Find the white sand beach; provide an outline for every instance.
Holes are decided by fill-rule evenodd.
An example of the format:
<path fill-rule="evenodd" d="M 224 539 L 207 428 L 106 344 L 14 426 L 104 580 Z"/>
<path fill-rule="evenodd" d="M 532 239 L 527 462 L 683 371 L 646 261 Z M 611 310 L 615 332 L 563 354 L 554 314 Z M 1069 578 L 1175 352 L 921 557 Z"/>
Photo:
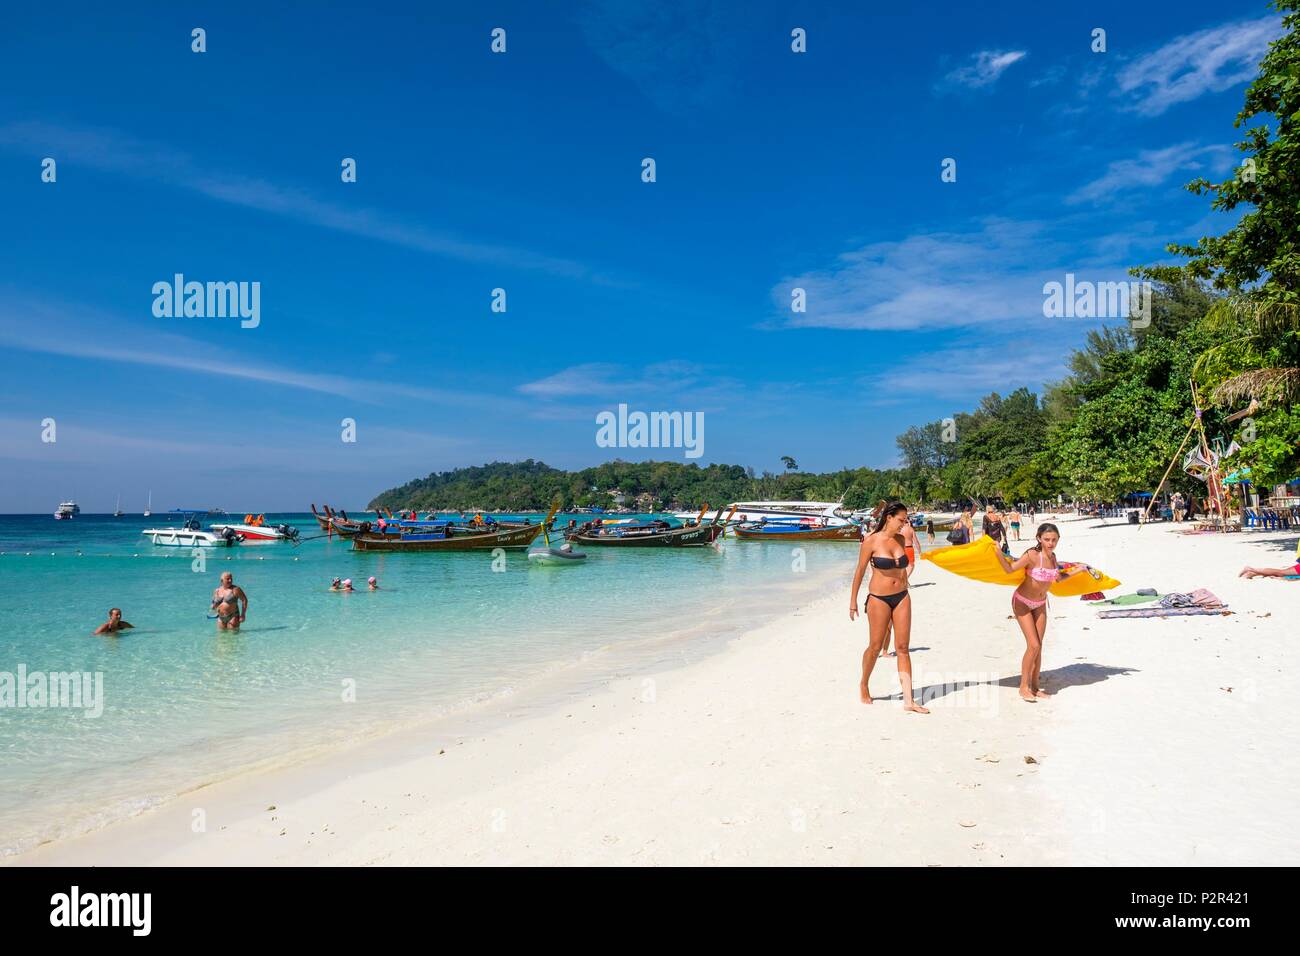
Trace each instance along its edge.
<path fill-rule="evenodd" d="M 1119 594 L 1150 586 L 1163 592 L 1210 588 L 1230 607 L 1231 616 L 1105 620 L 1079 598 L 1053 600 L 1042 668 L 1050 700 L 1024 704 L 1016 693 L 1023 641 L 1009 612 L 1010 589 L 960 579 L 924 561 L 913 576 L 913 662 L 930 716 L 901 712 L 893 660 L 882 661 L 873 676 L 874 705 L 860 704 L 856 686 L 868 625 L 847 618 L 851 548 L 845 549 L 844 587 L 736 640 L 725 651 L 653 676 L 616 679 L 599 692 L 548 712 L 519 714 L 489 732 L 456 738 L 444 728 L 404 731 L 395 738 L 206 787 L 133 819 L 11 859 L 13 864 L 608 864 L 1195 865 L 1300 863 L 1300 752 L 1290 675 L 1300 663 L 1295 637 L 1300 582 L 1236 577 L 1243 564 L 1282 566 L 1294 560 L 1295 531 L 1188 536 L 1169 525 L 1133 526 L 1063 517 L 1060 556 L 1085 561 L 1124 581 Z"/>

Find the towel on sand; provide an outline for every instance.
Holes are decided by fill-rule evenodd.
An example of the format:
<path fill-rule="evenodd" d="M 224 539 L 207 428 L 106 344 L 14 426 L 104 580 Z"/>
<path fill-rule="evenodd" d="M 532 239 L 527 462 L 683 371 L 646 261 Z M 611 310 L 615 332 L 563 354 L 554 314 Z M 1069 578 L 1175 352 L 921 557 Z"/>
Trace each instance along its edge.
<path fill-rule="evenodd" d="M 1222 601 L 1208 589 L 1199 588 L 1189 593 L 1182 593 L 1176 592 L 1164 595 L 1160 599 L 1161 606 L 1167 608 L 1178 608 L 1191 607 L 1214 608 L 1223 606 Z"/>
<path fill-rule="evenodd" d="M 1136 593 L 1117 596 L 1106 600 L 1094 602 L 1095 606 L 1108 605 L 1114 605 L 1121 606 L 1148 603 L 1156 601 L 1159 595 L 1153 594 L 1145 595 Z"/>
<path fill-rule="evenodd" d="M 1097 615 L 1101 618 L 1159 618 L 1180 616 L 1225 615 L 1233 613 L 1223 606 L 1217 607 L 1191 607 L 1116 609 L 1099 611 Z"/>

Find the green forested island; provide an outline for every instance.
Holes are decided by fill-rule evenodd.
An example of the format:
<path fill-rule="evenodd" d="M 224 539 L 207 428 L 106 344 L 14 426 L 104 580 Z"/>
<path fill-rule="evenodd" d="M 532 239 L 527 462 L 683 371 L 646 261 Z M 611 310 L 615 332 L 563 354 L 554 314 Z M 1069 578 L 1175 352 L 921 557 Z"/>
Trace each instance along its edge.
<path fill-rule="evenodd" d="M 1223 183 L 1199 179 L 1186 186 L 1193 194 L 1212 196 L 1211 208 L 1237 217 L 1224 234 L 1166 248 L 1183 263 L 1133 267 L 1130 273 L 1152 285 L 1150 309 L 1140 320 L 1094 330 L 1068 361 L 1069 375 L 1036 394 L 1022 388 L 1007 395 L 989 394 L 969 413 L 911 428 L 898 437 L 899 468 L 856 468 L 820 474 L 804 473 L 788 455 L 783 474 L 759 473 L 739 465 L 616 461 L 575 472 L 557 470 L 537 461 L 498 463 L 429 475 L 378 495 L 371 507 L 542 509 L 557 497 L 565 505 L 679 510 L 749 499 L 841 500 L 850 508 L 869 506 L 881 498 L 900 498 L 915 504 L 995 499 L 1022 503 L 1065 496 L 1110 500 L 1132 492 L 1154 490 L 1168 470 L 1167 488 L 1203 495 L 1206 486 L 1182 471 L 1182 454 L 1199 444 L 1223 455 L 1224 470 L 1248 469 L 1255 486 L 1264 489 L 1300 476 L 1300 177 L 1300 0 L 1276 0 L 1287 30 L 1270 48 L 1236 118 L 1242 162 Z"/>

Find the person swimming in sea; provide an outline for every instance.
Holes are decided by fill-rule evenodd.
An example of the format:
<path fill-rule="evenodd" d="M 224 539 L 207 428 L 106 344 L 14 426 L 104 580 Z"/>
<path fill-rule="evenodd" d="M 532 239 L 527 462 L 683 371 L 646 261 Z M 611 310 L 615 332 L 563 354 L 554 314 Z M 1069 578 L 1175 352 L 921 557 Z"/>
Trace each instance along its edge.
<path fill-rule="evenodd" d="M 110 608 L 108 620 L 97 627 L 93 634 L 98 635 L 109 633 L 115 633 L 125 629 L 133 629 L 133 625 L 122 620 L 122 612 L 120 608 Z"/>
<path fill-rule="evenodd" d="M 1036 702 L 1051 696 L 1040 688 L 1042 650 L 1047 624 L 1048 589 L 1056 582 L 1083 570 L 1083 565 L 1068 571 L 1060 567 L 1054 554 L 1061 534 L 1054 524 L 1044 523 L 1036 530 L 1037 543 L 1013 562 L 999 549 L 993 549 L 1006 574 L 1025 571 L 1025 577 L 1011 596 L 1011 609 L 1026 641 L 1026 649 L 1022 658 L 1019 694 L 1026 702 Z"/>
<path fill-rule="evenodd" d="M 376 591 L 380 589 L 376 577 L 370 576 L 367 582 L 367 587 L 369 591 Z"/>
<path fill-rule="evenodd" d="M 342 580 L 340 577 L 336 577 L 332 580 L 329 591 L 338 591 L 342 590 Z"/>
<path fill-rule="evenodd" d="M 891 627 L 894 631 L 898 670 L 905 711 L 925 714 L 930 712 L 914 700 L 910 656 L 911 604 L 907 584 L 909 562 L 903 530 L 908 524 L 907 508 L 902 502 L 895 502 L 882 508 L 873 532 L 864 537 L 852 583 L 849 612 L 851 621 L 857 618 L 859 591 L 868 566 L 873 570 L 864 610 L 869 624 L 869 644 L 863 656 L 859 699 L 865 704 L 872 704 L 869 678 Z"/>
<path fill-rule="evenodd" d="M 234 584 L 232 572 L 224 572 L 221 576 L 221 585 L 213 591 L 212 608 L 216 613 L 219 630 L 239 630 L 240 626 L 246 619 L 249 600 L 244 590 Z"/>

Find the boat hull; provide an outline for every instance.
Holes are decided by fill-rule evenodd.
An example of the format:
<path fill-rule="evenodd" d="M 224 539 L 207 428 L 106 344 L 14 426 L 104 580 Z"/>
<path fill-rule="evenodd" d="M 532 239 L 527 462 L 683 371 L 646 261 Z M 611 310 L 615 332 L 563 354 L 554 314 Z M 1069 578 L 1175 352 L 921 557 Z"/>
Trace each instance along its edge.
<path fill-rule="evenodd" d="M 237 534 L 241 535 L 246 541 L 272 541 L 287 540 L 285 535 L 273 527 L 239 524 L 215 524 L 210 527 L 216 531 L 221 532 L 228 528 Z"/>
<path fill-rule="evenodd" d="M 783 541 L 825 540 L 858 542 L 862 540 L 862 527 L 855 525 L 821 528 L 799 528 L 783 531 L 757 528 L 749 529 L 737 527 L 732 531 L 738 538 L 750 540 Z"/>
<path fill-rule="evenodd" d="M 506 549 L 523 549 L 529 547 L 543 529 L 539 524 L 479 534 L 457 535 L 446 537 L 436 537 L 420 535 L 389 535 L 366 531 L 359 531 L 351 534 L 352 548 L 356 551 L 409 552 L 464 551 Z"/>
<path fill-rule="evenodd" d="M 200 547 L 204 548 L 227 547 L 234 544 L 235 540 L 205 532 L 197 532 L 178 530 L 157 529 L 141 532 L 149 537 L 153 545 L 190 548 Z"/>
<path fill-rule="evenodd" d="M 568 540 L 594 546 L 609 547 L 697 547 L 711 544 L 724 533 L 724 526 L 710 524 L 690 527 L 676 528 L 644 534 L 608 535 L 592 534 L 578 531 L 566 536 Z"/>

